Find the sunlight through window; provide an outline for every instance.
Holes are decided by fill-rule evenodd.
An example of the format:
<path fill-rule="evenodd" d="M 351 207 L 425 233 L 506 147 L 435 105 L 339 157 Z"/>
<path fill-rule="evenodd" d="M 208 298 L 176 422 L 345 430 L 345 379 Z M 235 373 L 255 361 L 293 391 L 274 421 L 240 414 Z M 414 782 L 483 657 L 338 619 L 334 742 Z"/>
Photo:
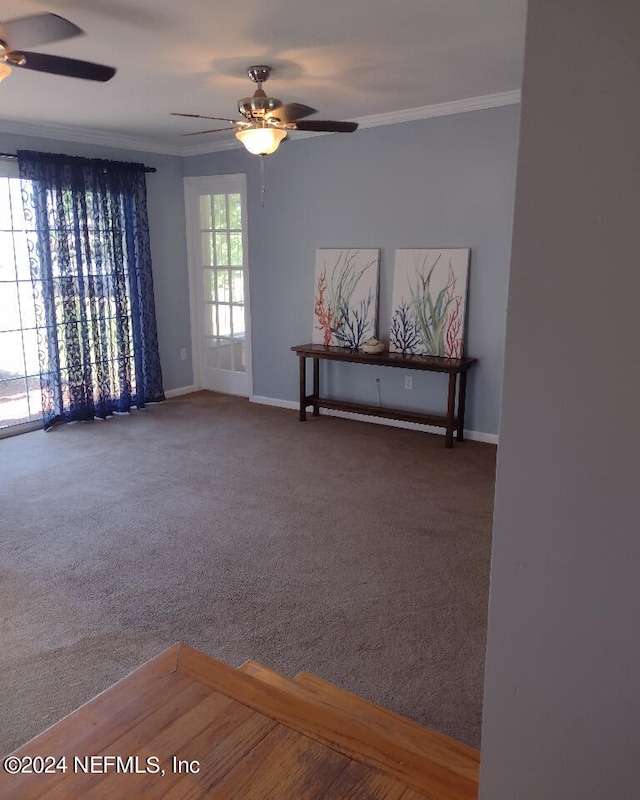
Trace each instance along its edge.
<path fill-rule="evenodd" d="M 32 282 L 30 272 L 26 229 L 21 194 L 21 183 L 18 178 L 0 177 L 0 429 L 40 420 L 42 414 L 36 324 Z"/>

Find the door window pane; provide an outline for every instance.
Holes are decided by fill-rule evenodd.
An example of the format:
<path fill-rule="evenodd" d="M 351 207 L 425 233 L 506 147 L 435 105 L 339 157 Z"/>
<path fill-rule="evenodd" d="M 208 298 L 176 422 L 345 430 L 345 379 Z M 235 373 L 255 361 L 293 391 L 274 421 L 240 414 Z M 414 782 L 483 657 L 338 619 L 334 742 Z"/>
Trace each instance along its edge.
<path fill-rule="evenodd" d="M 25 230 L 27 226 L 25 221 L 22 194 L 22 182 L 18 179 L 10 179 L 9 184 L 11 211 L 14 230 Z"/>
<path fill-rule="evenodd" d="M 226 196 L 225 194 L 218 194 L 213 196 L 214 204 L 214 211 L 215 229 L 222 229 L 227 227 L 227 219 Z"/>
<path fill-rule="evenodd" d="M 0 281 L 9 280 L 15 280 L 16 276 L 16 267 L 13 238 L 13 234 L 10 230 L 0 230 Z"/>
<path fill-rule="evenodd" d="M 211 199 L 209 195 L 201 195 L 199 199 L 200 201 L 200 225 L 202 229 L 213 229 Z"/>
<path fill-rule="evenodd" d="M 246 372 L 246 341 L 244 338 L 240 341 L 234 340 L 234 362 L 236 371 Z"/>
<path fill-rule="evenodd" d="M 22 332 L 19 330 L 0 332 L 0 378 L 15 378 L 25 375 L 25 371 L 24 354 L 22 348 Z"/>
<path fill-rule="evenodd" d="M 245 331 L 245 323 L 244 308 L 241 306 L 232 306 L 232 318 L 234 338 L 240 337 L 244 337 Z"/>
<path fill-rule="evenodd" d="M 210 269 L 203 269 L 203 294 L 205 302 L 215 302 L 215 271 Z"/>
<path fill-rule="evenodd" d="M 242 230 L 241 198 L 239 193 L 232 193 L 228 195 L 229 215 L 229 228 L 233 229 Z"/>
<path fill-rule="evenodd" d="M 219 363 L 221 369 L 229 370 L 233 369 L 233 342 L 229 339 L 220 339 L 219 344 Z"/>
<path fill-rule="evenodd" d="M 207 337 L 212 336 L 218 336 L 217 321 L 217 308 L 215 304 L 205 304 L 205 334 Z"/>
<path fill-rule="evenodd" d="M 18 299 L 18 292 L 17 283 L 15 282 L 0 282 L 0 330 L 20 330 L 20 317 Z"/>
<path fill-rule="evenodd" d="M 231 264 L 236 265 L 243 265 L 243 256 L 242 233 L 229 233 Z"/>
<path fill-rule="evenodd" d="M 25 330 L 22 331 L 22 336 L 24 348 L 26 376 L 38 376 L 38 390 L 39 388 L 39 355 L 37 343 L 37 333 L 35 329 Z"/>
<path fill-rule="evenodd" d="M 229 273 L 227 270 L 217 270 L 217 298 L 218 302 L 229 303 L 231 298 L 230 296 Z"/>
<path fill-rule="evenodd" d="M 218 334 L 221 336 L 231 336 L 231 323 L 230 306 L 225 304 L 218 304 Z"/>
<path fill-rule="evenodd" d="M 232 292 L 232 299 L 234 303 L 244 303 L 244 276 L 243 271 L 239 270 L 231 270 Z"/>
<path fill-rule="evenodd" d="M 206 337 L 205 342 L 205 364 L 208 368 L 217 369 L 219 364 L 218 351 L 218 343 L 217 338 Z"/>
<path fill-rule="evenodd" d="M 229 265 L 229 251 L 227 233 L 216 233 L 215 236 L 216 258 L 216 265 L 220 266 Z"/>
<path fill-rule="evenodd" d="M 213 240 L 213 234 L 208 231 L 202 231 L 202 266 L 215 266 L 215 256 Z"/>
<path fill-rule="evenodd" d="M 38 407 L 38 398 L 40 398 L 39 381 L 37 386 L 30 387 L 27 378 L 22 377 L 18 379 L 0 380 L 0 423 L 5 427 L 23 423 L 38 419 L 41 415 L 41 400 Z M 30 395 L 33 397 L 30 405 Z"/>
<path fill-rule="evenodd" d="M 0 229 L 10 231 L 13 227 L 13 223 L 11 209 L 9 187 L 9 181 L 6 179 L 0 181 Z"/>
<path fill-rule="evenodd" d="M 29 281 L 19 281 L 17 285 L 18 287 L 18 297 L 20 308 L 20 315 L 21 325 L 23 329 L 28 328 L 35 328 L 36 324 L 36 320 L 33 290 L 33 284 Z"/>
<path fill-rule="evenodd" d="M 29 259 L 29 253 L 28 238 L 26 232 L 14 232 L 13 237 L 16 271 L 18 280 L 31 280 L 31 273 Z"/>

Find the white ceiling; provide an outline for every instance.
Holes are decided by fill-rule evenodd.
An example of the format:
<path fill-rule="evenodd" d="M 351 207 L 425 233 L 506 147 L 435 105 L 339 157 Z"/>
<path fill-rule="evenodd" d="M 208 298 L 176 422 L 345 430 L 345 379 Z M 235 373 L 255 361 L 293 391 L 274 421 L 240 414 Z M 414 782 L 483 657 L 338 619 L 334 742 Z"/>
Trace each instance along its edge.
<path fill-rule="evenodd" d="M 478 106 L 512 102 L 520 88 L 523 56 L 526 0 L 266 0 L 56 0 L 41 2 L 26 0 L 0 0 L 0 21 L 48 10 L 67 18 L 83 29 L 87 35 L 32 49 L 42 52 L 116 66 L 117 74 L 110 82 L 102 84 L 17 69 L 0 84 L 0 131 L 36 133 L 170 153 L 205 152 L 235 143 L 232 132 L 185 138 L 180 134 L 216 127 L 215 123 L 169 116 L 172 111 L 236 118 L 238 98 L 252 94 L 255 86 L 246 75 L 247 66 L 266 63 L 274 68 L 265 90 L 286 102 L 300 102 L 318 109 L 317 119 L 357 120 L 363 125 L 429 116 L 429 107 L 482 98 Z"/>

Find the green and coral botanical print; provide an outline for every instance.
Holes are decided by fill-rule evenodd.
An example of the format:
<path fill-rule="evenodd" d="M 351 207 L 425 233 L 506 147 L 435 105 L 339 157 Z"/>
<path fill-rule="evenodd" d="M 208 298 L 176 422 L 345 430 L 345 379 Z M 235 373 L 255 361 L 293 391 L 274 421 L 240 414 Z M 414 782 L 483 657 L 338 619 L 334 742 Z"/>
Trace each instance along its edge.
<path fill-rule="evenodd" d="M 359 349 L 366 340 L 376 336 L 379 257 L 379 249 L 317 249 L 316 254 L 313 343 Z"/>
<path fill-rule="evenodd" d="M 389 351 L 451 358 L 460 358 L 464 351 L 464 333 L 469 260 L 469 248 L 449 249 L 399 249 L 396 253 L 392 300 L 392 313 Z"/>

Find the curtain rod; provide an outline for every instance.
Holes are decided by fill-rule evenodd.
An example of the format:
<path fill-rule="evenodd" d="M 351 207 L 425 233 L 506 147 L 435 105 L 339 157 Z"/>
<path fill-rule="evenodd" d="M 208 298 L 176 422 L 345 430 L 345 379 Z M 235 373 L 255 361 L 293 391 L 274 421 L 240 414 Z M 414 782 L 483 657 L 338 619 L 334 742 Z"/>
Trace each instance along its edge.
<path fill-rule="evenodd" d="M 15 154 L 4 153 L 0 153 L 0 158 L 15 160 L 19 157 Z M 148 173 L 154 173 L 158 170 L 154 167 L 150 167 L 145 165 L 144 170 Z"/>

